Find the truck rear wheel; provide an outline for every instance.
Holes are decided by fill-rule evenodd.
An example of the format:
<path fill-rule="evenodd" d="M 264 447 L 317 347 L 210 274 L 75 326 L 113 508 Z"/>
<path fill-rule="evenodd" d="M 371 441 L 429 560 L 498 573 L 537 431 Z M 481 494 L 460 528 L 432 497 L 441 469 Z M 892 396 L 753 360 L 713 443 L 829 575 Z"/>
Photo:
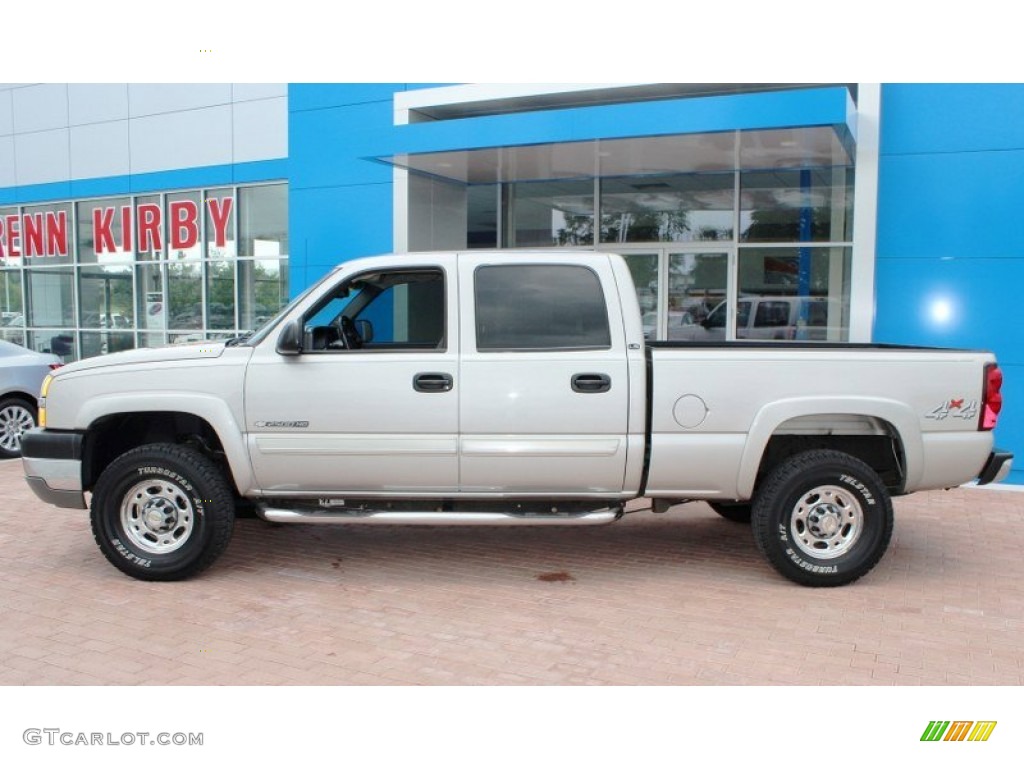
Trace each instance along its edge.
<path fill-rule="evenodd" d="M 869 572 L 880 560 L 888 546 L 893 528 L 893 510 L 889 493 L 875 472 L 865 463 L 847 454 L 831 450 L 815 450 L 799 454 L 784 461 L 769 474 L 756 495 L 752 511 L 752 528 L 757 546 L 777 571 L 794 582 L 813 587 L 838 586 L 852 582 Z"/>
<path fill-rule="evenodd" d="M 92 497 L 91 520 L 94 537 L 102 552 L 113 565 L 128 575 L 141 580 L 166 581 L 183 579 L 198 573 L 212 564 L 227 546 L 234 524 L 234 498 L 228 485 L 215 463 L 194 449 L 175 444 L 151 444 L 131 450 L 111 463 L 97 481 Z"/>

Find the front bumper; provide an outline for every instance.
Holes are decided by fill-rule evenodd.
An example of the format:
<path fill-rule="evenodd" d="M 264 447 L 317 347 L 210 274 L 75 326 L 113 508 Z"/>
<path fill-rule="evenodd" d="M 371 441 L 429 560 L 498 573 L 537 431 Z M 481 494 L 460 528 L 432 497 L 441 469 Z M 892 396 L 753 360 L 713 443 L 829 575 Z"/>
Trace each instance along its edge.
<path fill-rule="evenodd" d="M 27 484 L 41 500 L 57 507 L 79 509 L 87 508 L 82 487 L 82 451 L 83 435 L 75 432 L 58 432 L 36 428 L 25 433 L 22 438 L 22 461 Z"/>
<path fill-rule="evenodd" d="M 1008 452 L 995 449 L 990 455 L 988 460 L 978 476 L 978 485 L 983 485 L 1003 480 L 1010 473 L 1012 466 L 1013 454 Z"/>

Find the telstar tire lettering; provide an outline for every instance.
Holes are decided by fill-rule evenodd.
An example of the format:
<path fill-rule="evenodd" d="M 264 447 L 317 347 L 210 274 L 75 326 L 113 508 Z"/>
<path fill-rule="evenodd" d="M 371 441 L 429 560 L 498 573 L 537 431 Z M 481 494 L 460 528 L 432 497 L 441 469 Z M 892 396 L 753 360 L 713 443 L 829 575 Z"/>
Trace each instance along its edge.
<path fill-rule="evenodd" d="M 147 568 L 151 566 L 152 560 L 140 558 L 129 550 L 117 539 L 112 539 L 111 543 L 121 555 L 132 562 L 136 565 Z"/>
<path fill-rule="evenodd" d="M 863 483 L 852 477 L 847 475 L 840 475 L 839 480 L 849 485 L 860 492 L 863 497 L 868 504 L 874 506 L 876 502 L 871 493 Z"/>

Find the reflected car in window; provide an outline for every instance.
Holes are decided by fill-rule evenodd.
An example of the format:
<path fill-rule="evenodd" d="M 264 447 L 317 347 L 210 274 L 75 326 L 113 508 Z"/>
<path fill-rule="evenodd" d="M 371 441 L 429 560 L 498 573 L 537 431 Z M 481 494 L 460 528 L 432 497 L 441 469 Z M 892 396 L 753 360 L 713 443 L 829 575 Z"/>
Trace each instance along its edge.
<path fill-rule="evenodd" d="M 823 297 L 764 296 L 742 298 L 737 302 L 736 321 L 736 340 L 843 340 L 846 336 L 843 307 L 840 301 Z M 723 301 L 717 306 L 700 323 L 669 324 L 668 340 L 689 341 L 718 341 L 726 339 L 727 304 Z"/>

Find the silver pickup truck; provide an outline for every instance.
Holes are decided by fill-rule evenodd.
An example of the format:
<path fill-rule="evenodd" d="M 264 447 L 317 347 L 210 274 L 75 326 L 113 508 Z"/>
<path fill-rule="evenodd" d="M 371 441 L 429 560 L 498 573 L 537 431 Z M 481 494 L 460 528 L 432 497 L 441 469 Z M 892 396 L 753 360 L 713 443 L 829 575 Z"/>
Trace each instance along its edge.
<path fill-rule="evenodd" d="M 1013 456 L 993 449 L 992 431 L 1001 407 L 1001 373 L 989 353 L 833 343 L 646 343 L 634 286 L 623 258 L 603 253 L 475 252 L 378 256 L 343 263 L 253 334 L 232 340 L 122 352 L 66 365 L 45 380 L 39 401 L 40 428 L 24 436 L 23 461 L 27 481 L 42 501 L 84 510 L 89 491 L 94 539 L 110 562 L 136 579 L 171 580 L 192 576 L 213 563 L 228 545 L 238 504 L 254 505 L 261 518 L 279 523 L 366 524 L 589 525 L 620 519 L 629 500 L 647 496 L 655 513 L 685 501 L 704 500 L 727 519 L 750 524 L 759 550 L 782 576 L 809 586 L 843 585 L 865 575 L 885 553 L 893 527 L 892 495 L 1004 478 Z"/>

